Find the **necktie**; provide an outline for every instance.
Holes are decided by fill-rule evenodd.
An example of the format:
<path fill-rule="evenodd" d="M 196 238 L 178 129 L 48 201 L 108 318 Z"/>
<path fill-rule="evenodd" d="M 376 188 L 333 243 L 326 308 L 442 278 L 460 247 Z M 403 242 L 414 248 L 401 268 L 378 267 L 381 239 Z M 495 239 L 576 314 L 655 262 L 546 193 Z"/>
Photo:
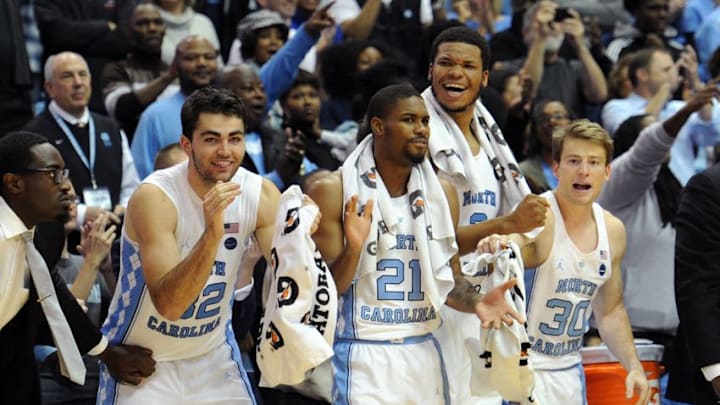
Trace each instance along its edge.
<path fill-rule="evenodd" d="M 22 236 L 26 243 L 26 256 L 32 278 L 38 294 L 38 298 L 50 328 L 58 353 L 60 364 L 61 373 L 72 381 L 80 385 L 84 385 L 86 370 L 84 364 L 67 321 L 60 307 L 50 274 L 42 257 L 34 246 L 31 233 L 28 232 Z"/>

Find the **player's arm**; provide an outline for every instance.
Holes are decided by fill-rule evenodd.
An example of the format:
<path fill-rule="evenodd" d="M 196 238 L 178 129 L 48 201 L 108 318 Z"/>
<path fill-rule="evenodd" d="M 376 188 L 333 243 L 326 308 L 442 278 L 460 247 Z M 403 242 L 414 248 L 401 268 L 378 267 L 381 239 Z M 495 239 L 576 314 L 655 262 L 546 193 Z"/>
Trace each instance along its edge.
<path fill-rule="evenodd" d="M 546 199 L 537 195 L 532 194 L 528 194 L 520 203 L 513 212 L 507 215 L 487 220 L 473 224 L 458 227 L 457 232 L 457 238 L 459 250 L 461 255 L 473 252 L 480 240 L 493 234 L 507 234 L 528 232 L 545 224 L 547 211 L 549 206 Z"/>
<path fill-rule="evenodd" d="M 275 228 L 276 219 L 278 214 L 280 193 L 276 186 L 269 179 L 263 178 L 256 222 L 255 237 L 262 252 L 262 254 L 269 263 L 271 259 L 272 240 Z"/>
<path fill-rule="evenodd" d="M 335 282 L 338 294 L 342 295 L 351 285 L 362 253 L 362 249 L 370 228 L 373 205 L 372 199 L 367 202 L 363 212 L 359 216 L 357 212 L 358 198 L 354 197 L 348 200 L 345 205 L 345 211 L 343 215 L 343 198 L 341 177 L 339 172 L 335 172 L 312 183 L 308 190 L 308 194 L 318 206 L 322 215 L 317 230 L 312 236 L 324 259 L 329 266 Z"/>
<path fill-rule="evenodd" d="M 502 321 L 509 325 L 513 322 L 513 318 L 524 323 L 524 317 L 513 309 L 504 299 L 504 292 L 516 284 L 515 280 L 509 281 L 498 287 L 491 290 L 486 294 L 478 294 L 462 273 L 457 252 L 450 261 L 454 279 L 454 286 L 448 295 L 446 304 L 457 310 L 469 313 L 475 313 L 483 323 L 483 327 L 491 327 L 500 328 Z M 452 218 L 453 223 L 456 230 L 459 216 L 459 204 L 455 190 L 451 184 L 445 181 L 441 180 Z"/>
<path fill-rule="evenodd" d="M 634 390 L 639 396 L 638 404 L 647 404 L 650 393 L 648 383 L 641 364 L 637 356 L 628 316 L 623 303 L 623 290 L 621 276 L 621 262 L 626 250 L 626 236 L 624 226 L 620 220 L 605 211 L 605 219 L 612 257 L 612 270 L 610 278 L 599 288 L 598 293 L 593 302 L 593 311 L 601 337 L 610 350 L 619 360 L 628 372 L 626 380 L 626 394 L 629 399 Z"/>
<path fill-rule="evenodd" d="M 158 187 L 148 184 L 141 185 L 129 201 L 126 217 L 126 231 L 129 237 L 138 243 L 143 266 L 143 273 L 150 296 L 159 313 L 170 320 L 177 320 L 198 297 L 209 276 L 211 268 L 214 262 L 218 245 L 224 233 L 224 211 L 240 192 L 240 185 L 228 182 L 215 185 L 203 198 L 203 206 L 205 221 L 205 229 L 198 241 L 186 257 L 181 258 L 176 243 L 174 234 L 178 220 L 176 208 L 167 197 Z"/>

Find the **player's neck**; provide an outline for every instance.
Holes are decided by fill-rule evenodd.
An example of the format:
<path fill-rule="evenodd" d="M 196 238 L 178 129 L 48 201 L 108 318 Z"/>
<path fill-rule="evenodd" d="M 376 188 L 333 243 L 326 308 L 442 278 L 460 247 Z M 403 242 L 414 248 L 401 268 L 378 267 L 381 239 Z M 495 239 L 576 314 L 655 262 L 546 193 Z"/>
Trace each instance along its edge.
<path fill-rule="evenodd" d="M 200 199 L 203 199 L 210 190 L 214 185 L 203 178 L 192 166 L 192 162 L 189 161 L 188 163 L 191 167 L 188 167 L 188 181 L 191 188 Z"/>
<path fill-rule="evenodd" d="M 398 197 L 407 193 L 407 183 L 410 177 L 411 167 L 398 165 L 386 160 L 376 161 L 376 165 L 378 173 L 391 197 Z"/>
<path fill-rule="evenodd" d="M 563 196 L 554 191 L 554 195 L 564 222 L 566 229 L 575 228 L 585 226 L 588 222 L 593 220 L 592 204 L 577 204 L 564 198 Z"/>
<path fill-rule="evenodd" d="M 474 116 L 474 108 L 467 108 L 465 111 L 459 112 L 449 113 L 449 114 L 457 125 L 462 131 L 466 138 L 470 137 L 474 137 L 471 127 Z"/>

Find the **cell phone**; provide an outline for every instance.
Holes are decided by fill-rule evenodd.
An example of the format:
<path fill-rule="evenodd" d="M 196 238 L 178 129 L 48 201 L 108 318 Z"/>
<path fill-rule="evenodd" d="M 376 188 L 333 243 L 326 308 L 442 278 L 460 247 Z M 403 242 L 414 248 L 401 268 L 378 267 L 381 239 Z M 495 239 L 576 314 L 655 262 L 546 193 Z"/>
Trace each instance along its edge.
<path fill-rule="evenodd" d="M 567 8 L 556 8 L 554 20 L 556 22 L 561 22 L 565 20 L 566 19 L 574 17 L 569 13 L 569 12 Z"/>

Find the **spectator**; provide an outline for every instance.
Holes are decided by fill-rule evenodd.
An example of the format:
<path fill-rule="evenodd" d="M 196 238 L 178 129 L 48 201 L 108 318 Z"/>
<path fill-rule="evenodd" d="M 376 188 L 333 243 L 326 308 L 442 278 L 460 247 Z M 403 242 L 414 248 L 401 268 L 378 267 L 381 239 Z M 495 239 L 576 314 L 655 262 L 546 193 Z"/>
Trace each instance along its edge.
<path fill-rule="evenodd" d="M 560 21 L 555 21 L 557 4 L 549 1 L 543 1 L 531 7 L 525 14 L 523 29 L 525 42 L 529 49 L 527 57 L 522 61 L 517 61 L 508 64 L 518 67 L 522 62 L 522 70 L 527 73 L 533 85 L 533 95 L 536 102 L 550 99 L 561 101 L 577 116 L 585 116 L 588 103 L 602 103 L 607 98 L 607 84 L 603 73 L 591 53 L 585 42 L 585 28 L 579 14 L 573 10 L 569 10 L 566 18 Z M 566 38 L 575 50 L 578 60 L 570 60 L 560 57 L 559 49 Z"/>
<path fill-rule="evenodd" d="M 672 39 L 677 36 L 677 32 L 670 24 L 670 0 L 623 0 L 625 8 L 634 17 L 634 23 L 627 33 L 618 35 L 608 44 L 606 53 L 611 60 L 616 61 L 625 54 L 635 52 L 648 47 L 666 47 L 670 52 L 674 60 L 678 59 L 683 49 L 681 44 Z"/>
<path fill-rule="evenodd" d="M 105 110 L 102 94 L 102 75 L 104 67 L 108 62 L 124 59 L 130 47 L 127 29 L 135 4 L 135 0 L 115 0 L 109 2 L 105 0 L 34 0 L 37 21 L 45 57 L 65 51 L 72 51 L 81 55 L 87 62 L 92 80 L 91 85 L 93 92 L 89 105 L 90 110 L 103 114 Z"/>
<path fill-rule="evenodd" d="M 220 51 L 222 59 L 228 61 L 231 46 L 236 36 L 236 27 L 241 18 L 248 14 L 251 10 L 252 2 L 248 1 L 224 0 L 196 0 L 194 3 L 194 9 L 198 12 L 202 13 L 210 18 L 214 26 L 220 42 Z"/>
<path fill-rule="evenodd" d="M 706 15 L 704 20 L 694 33 L 694 42 L 696 46 L 698 54 L 700 67 L 701 80 L 709 80 L 714 77 L 710 75 L 707 65 L 713 53 L 720 45 L 720 17 L 720 0 L 715 0 L 714 5 L 714 9 Z"/>
<path fill-rule="evenodd" d="M 161 54 L 162 61 L 169 65 L 173 63 L 177 47 L 187 36 L 199 36 L 207 39 L 212 46 L 219 52 L 220 46 L 220 42 L 214 27 L 212 23 L 208 17 L 202 14 L 196 13 L 191 6 L 191 0 L 153 0 L 153 3 L 160 7 L 160 12 L 166 27 L 165 35 L 162 43 Z M 222 59 L 218 57 L 218 62 L 222 64 Z"/>
<path fill-rule="evenodd" d="M 647 113 L 661 120 L 669 118 L 685 105 L 685 101 L 672 99 L 671 95 L 679 83 L 678 71 L 669 51 L 662 49 L 647 49 L 639 52 L 633 57 L 628 69 L 629 78 L 633 86 L 633 93 L 626 98 L 610 100 L 603 108 L 602 121 L 605 128 L 613 135 L 621 123 L 631 116 Z M 681 129 L 671 149 L 670 169 L 681 184 L 685 184 L 695 171 L 695 149 L 714 145 L 720 141 L 720 105 L 713 103 L 702 108 L 711 110 L 711 113 L 700 115 L 693 113 Z"/>
<path fill-rule="evenodd" d="M 164 146 L 157 154 L 154 163 L 154 170 L 160 170 L 171 167 L 179 163 L 184 162 L 187 158 L 179 143 L 175 143 Z"/>
<path fill-rule="evenodd" d="M 206 37 L 190 36 L 181 41 L 177 47 L 173 68 L 177 71 L 180 84 L 180 90 L 170 97 L 153 102 L 141 115 L 131 147 L 139 176 L 144 179 L 151 172 L 156 153 L 167 144 L 179 142 L 181 134 L 180 109 L 185 99 L 195 90 L 209 86 L 215 83 L 217 72 L 217 51 Z"/>
<path fill-rule="evenodd" d="M 241 42 L 241 53 L 243 62 L 260 67 L 266 63 L 288 40 L 289 28 L 285 21 L 279 13 L 268 10 L 261 10 L 250 14 L 241 20 L 238 26 L 238 36 Z"/>
<path fill-rule="evenodd" d="M 45 134 L 56 145 L 72 174 L 72 182 L 74 189 L 81 193 L 81 202 L 78 207 L 78 226 L 94 221 L 102 212 L 109 212 L 113 222 L 119 224 L 128 200 L 139 183 L 138 177 L 125 134 L 107 117 L 89 111 L 88 104 L 91 92 L 88 66 L 82 56 L 71 52 L 65 52 L 49 57 L 45 65 L 45 88 L 51 100 L 49 108 L 26 125 L 27 130 Z"/>
<path fill-rule="evenodd" d="M 528 158 L 519 164 L 520 170 L 525 177 L 532 192 L 537 195 L 556 188 L 558 183 L 557 177 L 553 173 L 552 139 L 554 131 L 567 127 L 573 118 L 570 113 L 561 101 L 547 100 L 536 105 L 533 111 L 530 126 L 530 132 L 528 140 L 527 153 Z"/>
<path fill-rule="evenodd" d="M 132 141 L 140 116 L 147 106 L 159 98 L 167 97 L 177 91 L 177 86 L 171 83 L 175 80 L 177 73 L 175 69 L 170 69 L 160 58 L 161 47 L 165 31 L 165 27 L 158 8 L 154 4 L 144 3 L 137 6 L 130 21 L 130 30 L 132 47 L 125 60 L 113 62 L 106 65 L 103 75 L 103 92 L 106 108 L 109 114 L 129 136 Z"/>
<path fill-rule="evenodd" d="M 291 87 L 283 94 L 279 100 L 286 117 L 285 125 L 290 128 L 293 136 L 302 136 L 304 140 L 304 151 L 309 162 L 314 164 L 315 168 L 325 169 L 333 171 L 337 169 L 341 163 L 332 150 L 333 145 L 328 142 L 328 137 L 332 141 L 339 135 L 326 130 L 321 130 L 319 117 L 320 113 L 320 83 L 315 76 L 305 72 L 301 72 Z M 349 141 L 341 138 L 338 146 L 344 147 Z M 313 170 L 305 166 L 304 175 L 310 174 Z"/>

